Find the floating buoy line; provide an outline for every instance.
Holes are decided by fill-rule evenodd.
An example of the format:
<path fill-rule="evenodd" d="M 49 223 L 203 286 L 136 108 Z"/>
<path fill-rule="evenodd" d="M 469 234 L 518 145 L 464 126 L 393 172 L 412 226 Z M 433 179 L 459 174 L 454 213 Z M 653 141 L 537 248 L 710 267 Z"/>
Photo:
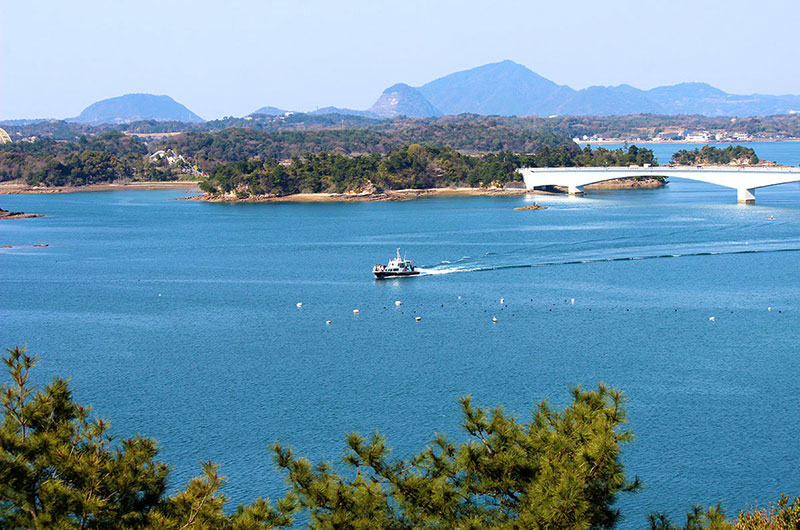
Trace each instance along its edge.
<path fill-rule="evenodd" d="M 564 303 L 574 307 L 576 298 L 572 297 L 563 299 Z M 509 306 L 505 304 L 505 297 L 500 297 L 499 302 L 505 306 L 499 309 L 503 311 Z M 394 306 L 399 308 L 403 306 L 402 300 L 394 300 Z M 492 323 L 498 323 L 500 319 L 494 314 L 491 319 Z M 351 310 L 353 315 L 360 315 L 360 309 L 356 308 Z M 415 322 L 421 322 L 422 316 L 416 315 L 413 317 Z M 709 316 L 707 321 L 716 322 L 716 316 Z M 303 302 L 296 302 L 296 308 L 303 308 Z M 326 325 L 331 325 L 333 321 L 329 319 L 324 321 Z M 768 306 L 766 311 L 772 312 L 774 307 Z M 630 308 L 624 308 L 624 312 L 628 313 L 631 311 Z M 552 313 L 554 308 L 548 308 L 547 311 Z M 442 302 L 439 307 L 444 309 L 444 305 Z M 587 308 L 588 313 L 592 311 L 592 308 Z M 511 316 L 516 318 L 516 313 L 512 313 Z M 458 295 L 458 300 L 462 300 L 462 296 Z M 383 306 L 383 310 L 387 310 L 388 306 Z M 162 297 L 162 293 L 158 293 L 158 297 Z M 488 309 L 484 309 L 484 313 L 488 313 Z M 776 313 L 783 313 L 779 309 Z M 412 314 L 418 311 L 413 309 Z M 405 314 L 405 311 L 400 311 L 401 314 Z M 534 303 L 534 298 L 529 300 Z M 555 302 L 552 306 L 558 306 Z M 678 312 L 677 307 L 674 312 Z M 731 311 L 732 315 L 735 312 Z"/>
<path fill-rule="evenodd" d="M 0 245 L 0 249 L 24 248 L 28 246 L 26 245 L 19 245 L 15 246 L 11 245 Z M 38 244 L 33 244 L 29 246 L 31 247 L 49 247 L 49 244 L 40 243 Z"/>

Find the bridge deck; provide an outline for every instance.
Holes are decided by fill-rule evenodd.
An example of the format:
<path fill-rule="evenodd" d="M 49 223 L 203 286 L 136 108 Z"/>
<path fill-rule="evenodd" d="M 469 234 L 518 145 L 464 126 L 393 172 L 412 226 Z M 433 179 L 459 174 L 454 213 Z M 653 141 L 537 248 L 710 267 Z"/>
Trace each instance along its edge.
<path fill-rule="evenodd" d="M 615 179 L 646 176 L 657 177 L 682 178 L 701 181 L 737 189 L 739 202 L 755 202 L 754 190 L 758 188 L 800 181 L 800 168 L 786 167 L 707 166 L 630 166 L 626 167 L 583 167 L 561 168 L 522 168 L 518 170 L 523 176 L 527 189 L 544 186 L 566 186 L 571 194 L 583 193 L 583 186 Z"/>

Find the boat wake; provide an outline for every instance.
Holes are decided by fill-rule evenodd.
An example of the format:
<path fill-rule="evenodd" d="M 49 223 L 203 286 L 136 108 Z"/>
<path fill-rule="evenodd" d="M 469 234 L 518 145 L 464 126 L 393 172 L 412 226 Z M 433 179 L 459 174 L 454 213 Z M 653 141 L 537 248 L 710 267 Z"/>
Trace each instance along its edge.
<path fill-rule="evenodd" d="M 540 256 L 541 260 L 524 262 L 495 254 L 490 254 L 476 258 L 467 256 L 451 261 L 445 260 L 436 265 L 417 268 L 423 276 L 430 276 L 469 272 L 477 272 L 565 265 L 574 265 L 611 262 L 618 262 L 657 259 L 697 257 L 706 256 L 751 254 L 792 252 L 800 252 L 800 245 L 792 246 L 786 246 L 786 241 L 776 242 L 762 242 L 758 244 L 747 242 L 730 245 L 721 249 L 702 248 L 692 249 L 686 248 L 679 252 L 672 252 L 665 250 L 661 252 L 623 253 L 618 249 L 611 255 L 600 256 L 593 252 L 583 256 L 572 254 L 563 255 L 559 258 L 555 256 Z"/>

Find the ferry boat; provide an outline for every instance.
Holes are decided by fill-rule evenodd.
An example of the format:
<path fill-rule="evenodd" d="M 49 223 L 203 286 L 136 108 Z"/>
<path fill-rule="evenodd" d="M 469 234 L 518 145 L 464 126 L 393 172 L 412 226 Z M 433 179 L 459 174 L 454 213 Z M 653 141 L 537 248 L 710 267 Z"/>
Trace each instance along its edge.
<path fill-rule="evenodd" d="M 400 256 L 400 250 L 398 247 L 396 257 L 390 260 L 387 265 L 377 264 L 373 267 L 373 273 L 377 279 L 412 276 L 420 274 L 411 260 L 408 260 Z"/>

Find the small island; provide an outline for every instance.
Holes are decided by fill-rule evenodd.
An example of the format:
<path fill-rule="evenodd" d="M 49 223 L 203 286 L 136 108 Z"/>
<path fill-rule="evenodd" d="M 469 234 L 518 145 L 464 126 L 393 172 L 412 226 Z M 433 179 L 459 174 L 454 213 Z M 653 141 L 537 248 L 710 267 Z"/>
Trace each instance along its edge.
<path fill-rule="evenodd" d="M 360 201 L 405 200 L 434 195 L 519 195 L 533 192 L 525 188 L 517 169 L 524 167 L 563 167 L 657 165 L 652 151 L 632 146 L 615 150 L 543 146 L 532 154 L 521 154 L 505 151 L 480 155 L 468 155 L 446 146 L 411 144 L 386 154 L 345 155 L 334 152 L 315 153 L 282 162 L 273 159 L 240 161 L 216 166 L 199 186 L 204 193 L 191 199 L 215 202 L 334 201 Z M 624 189 L 665 185 L 665 181 L 656 177 L 635 177 L 606 184 L 603 189 Z"/>
<path fill-rule="evenodd" d="M 528 205 L 521 207 L 517 207 L 513 209 L 515 210 L 539 210 L 548 209 L 548 207 L 537 203 L 532 204 L 534 205 Z"/>
<path fill-rule="evenodd" d="M 0 220 L 6 220 L 19 219 L 41 217 L 47 216 L 43 214 L 32 214 L 21 212 L 14 212 L 10 211 L 0 208 Z"/>
<path fill-rule="evenodd" d="M 672 155 L 671 163 L 675 165 L 719 165 L 742 166 L 773 166 L 778 165 L 774 162 L 760 160 L 753 149 L 739 145 L 730 145 L 725 148 L 718 148 L 710 145 L 706 145 L 701 148 L 697 148 L 690 150 L 683 149 L 676 152 Z"/>

